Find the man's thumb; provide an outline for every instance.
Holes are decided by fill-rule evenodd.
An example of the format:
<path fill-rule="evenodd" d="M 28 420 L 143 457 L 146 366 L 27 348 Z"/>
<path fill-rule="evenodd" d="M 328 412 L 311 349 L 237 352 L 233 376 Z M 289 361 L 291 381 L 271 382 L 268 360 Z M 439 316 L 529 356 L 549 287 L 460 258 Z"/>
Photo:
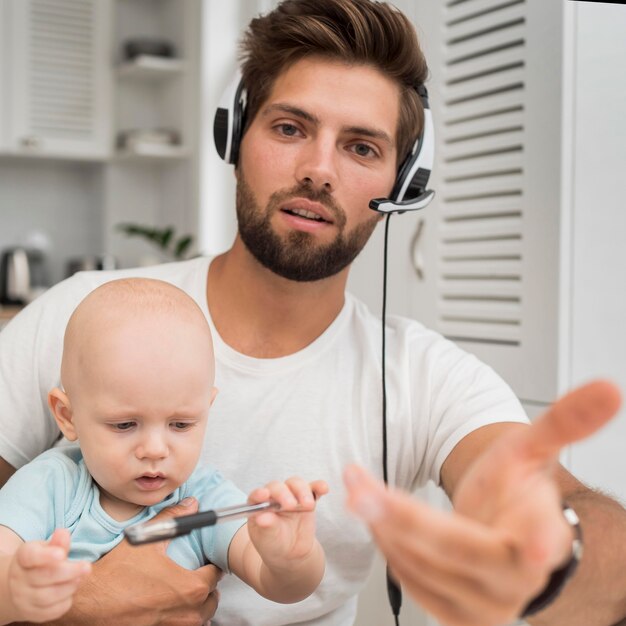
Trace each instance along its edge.
<path fill-rule="evenodd" d="M 187 497 L 175 505 L 163 509 L 160 513 L 150 520 L 163 520 L 178 516 L 188 515 L 197 512 L 198 508 L 198 501 L 192 497 Z"/>
<path fill-rule="evenodd" d="M 195 513 L 198 509 L 198 501 L 192 497 L 187 497 L 176 504 L 168 507 L 159 512 L 156 516 L 144 523 L 149 524 L 153 522 L 162 521 L 176 517 Z M 158 551 L 165 551 L 167 548 L 171 539 L 166 539 L 155 543 L 152 545 L 157 547 Z M 148 548 L 151 546 L 139 546 L 142 548 Z"/>
<path fill-rule="evenodd" d="M 378 481 L 361 467 L 356 465 L 349 465 L 344 470 L 344 481 L 348 496 L 347 501 L 347 505 L 349 509 L 364 521 L 369 524 L 379 521 L 385 516 L 385 503 L 386 489 L 383 484 Z"/>

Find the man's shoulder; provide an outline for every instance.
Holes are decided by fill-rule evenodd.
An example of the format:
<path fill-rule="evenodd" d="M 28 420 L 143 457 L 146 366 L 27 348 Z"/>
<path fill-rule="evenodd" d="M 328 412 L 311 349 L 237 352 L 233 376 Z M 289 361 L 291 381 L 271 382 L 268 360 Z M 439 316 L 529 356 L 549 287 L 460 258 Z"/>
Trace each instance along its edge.
<path fill-rule="evenodd" d="M 389 358 L 388 362 L 389 366 L 404 364 L 409 367 L 435 368 L 441 373 L 461 362 L 465 368 L 473 368 L 479 366 L 480 362 L 476 357 L 436 330 L 428 327 L 419 321 L 402 315 L 388 314 L 386 318 L 385 331 L 386 352 Z M 381 317 L 372 312 L 365 303 L 351 295 L 349 304 L 352 308 L 352 315 L 353 344 L 379 346 L 381 341 Z"/>
<path fill-rule="evenodd" d="M 392 342 L 396 340 L 405 344 L 415 342 L 423 345 L 427 343 L 451 343 L 438 332 L 426 326 L 418 320 L 406 316 L 394 314 L 386 314 L 385 326 L 388 339 Z M 352 321 L 355 326 L 360 327 L 371 333 L 381 333 L 381 316 L 375 313 L 362 301 L 352 294 L 346 293 L 347 304 L 352 308 Z"/>
<path fill-rule="evenodd" d="M 203 281 L 206 277 L 206 272 L 211 259 L 207 257 L 197 257 L 189 260 L 152 265 L 105 271 L 90 271 L 80 272 L 63 282 L 68 283 L 68 288 L 89 288 L 93 289 L 100 285 L 113 280 L 127 278 L 152 278 L 177 284 L 196 279 L 199 274 Z"/>
<path fill-rule="evenodd" d="M 118 279 L 135 277 L 140 278 L 153 278 L 163 280 L 171 283 L 186 291 L 203 290 L 210 258 L 199 257 L 186 261 L 171 263 L 166 263 L 153 266 L 104 271 L 85 271 L 79 272 L 55 285 L 29 305 L 20 315 L 28 316 L 38 324 L 42 318 L 54 318 L 53 325 L 60 318 L 66 322 L 69 316 L 80 301 L 96 288 L 107 282 Z"/>

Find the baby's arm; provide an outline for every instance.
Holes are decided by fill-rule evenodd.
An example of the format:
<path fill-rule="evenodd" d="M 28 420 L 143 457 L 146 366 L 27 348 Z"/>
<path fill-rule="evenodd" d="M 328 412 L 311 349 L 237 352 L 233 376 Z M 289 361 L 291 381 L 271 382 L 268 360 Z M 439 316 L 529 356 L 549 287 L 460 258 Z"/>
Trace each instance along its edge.
<path fill-rule="evenodd" d="M 267 511 L 253 516 L 238 531 L 231 542 L 228 554 L 229 566 L 234 573 L 263 596 L 276 602 L 289 603 L 300 601 L 310 595 L 318 586 L 324 573 L 325 559 L 323 549 L 315 537 L 315 499 L 327 493 L 328 487 L 324 481 L 317 481 L 310 484 L 299 478 L 292 478 L 284 483 L 274 482 L 250 494 L 249 503 L 256 503 L 272 499 L 282 505 L 279 512 Z"/>
<path fill-rule="evenodd" d="M 68 611 L 71 605 L 73 595 L 81 579 L 90 571 L 91 565 L 85 562 L 72 562 L 67 559 L 70 543 L 69 531 L 62 529 L 56 530 L 48 542 L 36 541 L 25 542 L 10 529 L 0 526 L 0 624 L 22 621 L 35 622 L 44 622 L 58 618 Z"/>

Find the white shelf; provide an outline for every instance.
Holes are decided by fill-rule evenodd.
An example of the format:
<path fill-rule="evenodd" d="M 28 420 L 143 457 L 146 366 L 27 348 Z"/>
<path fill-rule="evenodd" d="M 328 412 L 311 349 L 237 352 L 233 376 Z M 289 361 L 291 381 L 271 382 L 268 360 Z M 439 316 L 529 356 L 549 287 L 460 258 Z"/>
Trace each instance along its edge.
<path fill-rule="evenodd" d="M 185 68 L 185 64 L 181 59 L 177 59 L 145 55 L 141 55 L 129 62 L 125 62 L 118 66 L 117 73 L 120 78 L 140 79 L 151 80 L 161 80 L 171 76 L 179 74 L 183 72 Z"/>
<path fill-rule="evenodd" d="M 185 146 L 174 145 L 144 144 L 136 142 L 130 149 L 122 149 L 116 153 L 116 159 L 123 160 L 175 160 L 188 158 L 190 155 L 189 149 Z"/>

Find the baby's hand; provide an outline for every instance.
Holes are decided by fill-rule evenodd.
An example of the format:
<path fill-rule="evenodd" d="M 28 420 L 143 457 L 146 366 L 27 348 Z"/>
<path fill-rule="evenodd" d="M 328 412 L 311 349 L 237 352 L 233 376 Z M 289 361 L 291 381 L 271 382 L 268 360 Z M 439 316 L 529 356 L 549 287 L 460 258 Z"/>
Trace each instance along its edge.
<path fill-rule="evenodd" d="M 266 565 L 277 567 L 288 567 L 292 561 L 307 558 L 316 546 L 314 512 L 316 500 L 328 492 L 328 487 L 325 481 L 316 481 L 309 483 L 298 477 L 293 477 L 284 482 L 274 481 L 252 492 L 247 500 L 251 504 L 271 500 L 280 504 L 280 511 L 266 511 L 248 519 L 248 531 L 251 539 Z"/>
<path fill-rule="evenodd" d="M 16 551 L 9 566 L 8 583 L 12 601 L 20 615 L 20 621 L 43 622 L 58 618 L 68 611 L 72 603 L 72 598 L 81 579 L 92 570 L 90 563 L 67 561 L 70 543 L 70 535 L 66 529 L 57 529 L 48 542 L 39 541 L 25 542 Z"/>

